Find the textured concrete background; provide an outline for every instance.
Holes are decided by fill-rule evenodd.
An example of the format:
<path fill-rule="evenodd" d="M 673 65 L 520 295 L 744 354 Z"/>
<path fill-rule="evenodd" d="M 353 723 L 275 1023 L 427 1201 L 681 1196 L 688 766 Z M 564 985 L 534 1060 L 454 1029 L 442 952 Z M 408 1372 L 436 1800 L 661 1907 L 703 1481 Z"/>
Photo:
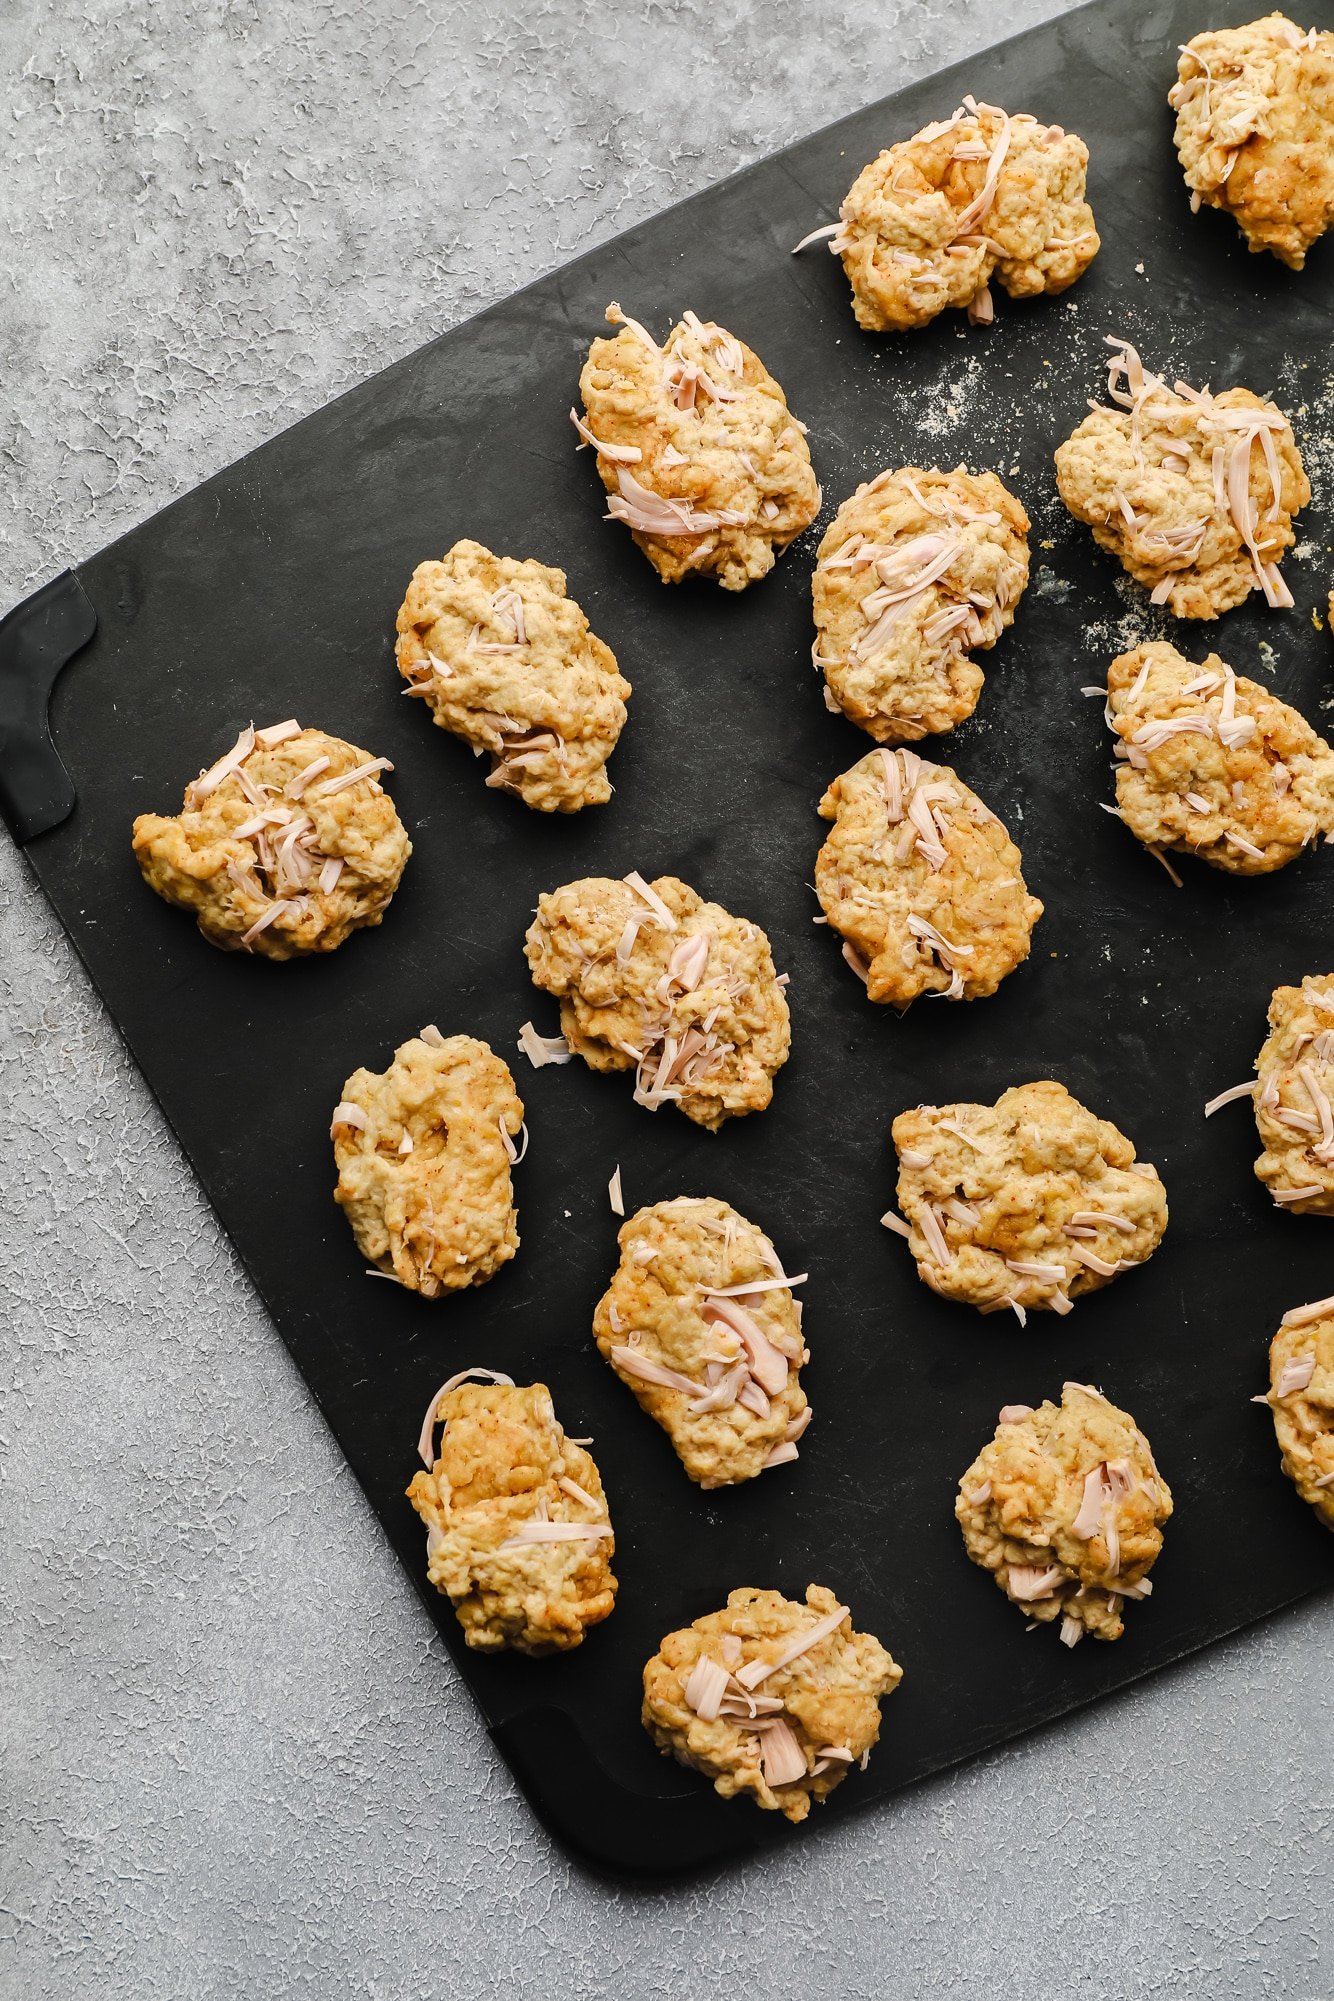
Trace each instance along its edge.
<path fill-rule="evenodd" d="M 0 1586 L 0 1991 L 5 2001 L 283 1995 L 506 1997 L 773 1996 L 1254 1997 L 1325 2001 L 1334 1991 L 1329 1905 L 1334 1717 L 1328 1604 L 1279 1620 L 1088 1716 L 705 1888 L 611 1889 L 577 1872 L 533 1825 L 68 948 L 8 843 L 0 839 L 0 1292 L 6 1356 L 0 1402 L 5 1558 Z M 897 84 L 1058 10 L 1060 0 L 845 0 L 812 8 L 781 0 L 502 0 L 487 10 L 405 0 L 4 1 L 0 23 L 7 188 L 0 301 L 2 605 L 372 370 L 590 243 Z"/>

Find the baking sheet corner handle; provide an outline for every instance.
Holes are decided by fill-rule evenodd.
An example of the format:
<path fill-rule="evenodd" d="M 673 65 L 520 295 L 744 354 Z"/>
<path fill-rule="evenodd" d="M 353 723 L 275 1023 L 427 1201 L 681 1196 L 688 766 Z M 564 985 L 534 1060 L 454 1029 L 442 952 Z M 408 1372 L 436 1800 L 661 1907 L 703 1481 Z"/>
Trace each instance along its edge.
<path fill-rule="evenodd" d="M 57 677 L 69 660 L 94 637 L 98 614 L 75 574 L 68 570 L 49 582 L 0 620 L 0 814 L 16 842 L 23 844 L 62 823 L 74 809 L 77 793 L 50 737 L 48 716 L 50 697 Z"/>

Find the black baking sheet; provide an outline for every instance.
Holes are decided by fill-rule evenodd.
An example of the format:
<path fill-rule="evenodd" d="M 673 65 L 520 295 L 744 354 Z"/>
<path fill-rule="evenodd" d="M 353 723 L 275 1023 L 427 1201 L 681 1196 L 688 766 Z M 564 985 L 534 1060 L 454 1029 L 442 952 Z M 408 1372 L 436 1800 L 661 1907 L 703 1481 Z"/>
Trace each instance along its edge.
<path fill-rule="evenodd" d="M 79 803 L 26 851 L 411 1576 L 423 1587 L 423 1532 L 403 1498 L 423 1406 L 442 1376 L 473 1363 L 547 1381 L 568 1430 L 593 1435 L 617 1530 L 618 1610 L 572 1657 L 543 1662 L 468 1656 L 447 1603 L 427 1594 L 441 1632 L 539 1813 L 576 1848 L 613 1867 L 672 1869 L 787 1837 L 787 1830 L 657 1757 L 638 1723 L 639 1668 L 664 1632 L 718 1605 L 734 1585 L 833 1586 L 906 1668 L 868 1774 L 850 1779 L 815 1825 L 1100 1696 L 1330 1581 L 1334 1547 L 1281 1477 L 1268 1413 L 1250 1406 L 1280 1312 L 1334 1288 L 1331 1226 L 1276 1213 L 1249 1170 L 1256 1139 L 1244 1105 L 1203 1125 L 1203 1099 L 1248 1074 L 1272 986 L 1334 963 L 1334 856 L 1319 852 L 1258 883 L 1190 866 L 1182 892 L 1095 803 L 1112 795 L 1101 707 L 1078 694 L 1141 629 L 1166 633 L 1196 658 L 1211 646 L 1321 722 L 1331 642 L 1312 622 L 1326 589 L 1334 488 L 1328 451 L 1331 247 L 1299 277 L 1247 253 L 1228 220 L 1188 215 L 1164 99 L 1179 42 L 1254 5 L 1118 0 L 1047 25 L 852 117 L 605 246 L 421 350 L 249 456 L 78 568 L 99 629 L 56 686 L 52 727 Z M 807 422 L 828 516 L 857 481 L 900 462 L 995 467 L 1033 514 L 1034 581 L 969 723 L 933 744 L 1007 821 L 1046 908 L 1031 961 L 985 1003 L 874 1010 L 812 913 L 819 793 L 868 741 L 824 708 L 809 660 L 813 528 L 757 589 L 663 588 L 623 530 L 604 524 L 596 472 L 566 422 L 582 356 L 613 296 L 660 334 L 687 305 L 755 345 Z M 578 875 L 672 872 L 765 927 L 792 982 L 793 1052 L 769 1111 L 710 1136 L 577 1065 L 534 1073 L 514 1048 L 524 1018 L 554 1027 L 554 1007 L 529 986 L 520 943 L 539 892 Z M 903 1107 L 1051 1075 L 1124 1128 L 1165 1177 L 1172 1224 L 1152 1263 L 1058 1318 L 984 1318 L 931 1296 L 878 1218 L 894 1196 L 888 1122 Z M 1106 331 L 1126 332 L 1167 375 L 1276 393 L 1308 444 L 1316 494 L 1300 530 L 1318 558 L 1287 563 L 1295 611 L 1249 606 L 1209 629 L 1155 615 L 1055 502 L 1050 453 L 1101 390 Z M 320 963 L 282 966 L 215 952 L 139 882 L 128 838 L 137 811 L 176 809 L 184 781 L 247 724 L 294 714 L 384 755 L 416 851 L 386 922 Z M 607 1182 L 619 1162 L 629 1207 L 683 1193 L 716 1193 L 762 1224 L 805 1287 L 814 1422 L 797 1463 L 735 1492 L 700 1494 L 591 1345 L 590 1314 L 616 1260 Z M 1087 138 L 1102 255 L 1066 299 L 1010 305 L 985 332 L 952 315 L 908 339 L 861 336 L 835 259 L 788 246 L 827 218 L 866 157 L 954 106 L 965 91 L 1063 123 Z M 393 618 L 413 566 L 463 536 L 559 565 L 635 687 L 610 807 L 556 820 L 485 789 L 471 755 L 398 694 Z M 495 1282 L 434 1307 L 367 1277 L 332 1195 L 328 1118 L 344 1078 L 428 1022 L 486 1037 L 513 1065 L 533 1136 L 517 1185 L 523 1250 Z M 951 1511 L 955 1484 L 1007 1401 L 1055 1395 L 1066 1376 L 1100 1383 L 1146 1427 L 1177 1499 L 1150 1603 L 1130 1607 L 1123 1642 L 1069 1650 L 1025 1622 L 964 1556 Z M 145 1367 L 160 1332 L 144 1295 Z"/>

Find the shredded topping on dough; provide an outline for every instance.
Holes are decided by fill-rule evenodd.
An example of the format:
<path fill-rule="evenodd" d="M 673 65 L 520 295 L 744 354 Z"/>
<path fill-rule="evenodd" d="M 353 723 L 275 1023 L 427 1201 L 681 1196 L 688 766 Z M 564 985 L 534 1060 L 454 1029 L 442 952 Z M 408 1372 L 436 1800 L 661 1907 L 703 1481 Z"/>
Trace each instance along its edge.
<path fill-rule="evenodd" d="M 1274 1384 L 1273 1395 L 1282 1398 L 1307 1388 L 1314 1374 L 1316 1363 L 1314 1352 L 1306 1355 L 1291 1358 L 1284 1363 Z"/>
<path fill-rule="evenodd" d="M 475 1380 L 493 1383 L 514 1388 L 514 1379 L 509 1375 L 482 1367 L 473 1367 L 457 1372 L 440 1385 L 430 1401 L 422 1422 L 417 1449 L 423 1464 L 429 1472 L 435 1464 L 433 1437 L 439 1405 L 444 1396 L 465 1382 Z"/>

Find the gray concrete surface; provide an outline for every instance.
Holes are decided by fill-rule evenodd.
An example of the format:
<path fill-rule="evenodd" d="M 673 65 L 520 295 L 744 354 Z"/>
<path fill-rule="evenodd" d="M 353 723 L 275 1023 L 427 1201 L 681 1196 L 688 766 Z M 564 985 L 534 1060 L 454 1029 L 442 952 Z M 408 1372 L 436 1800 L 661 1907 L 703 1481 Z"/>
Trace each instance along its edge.
<path fill-rule="evenodd" d="M 610 1889 L 576 1871 L 533 1825 L 76 963 L 13 850 L 0 838 L 0 1472 L 5 1552 L 0 1581 L 0 1992 L 6 2001 L 329 1994 L 371 1997 L 825 1997 L 1329 1997 L 1334 1990 L 1329 1911 L 1334 1696 L 1328 1604 L 1274 1622 L 1105 1708 L 706 1888 Z M 4 147 L 0 601 L 5 604 L 329 396 L 580 248 L 908 78 L 1060 9 L 1058 0 L 845 0 L 812 8 L 787 0 L 501 0 L 486 10 L 409 0 L 5 1 L 0 17 Z"/>

